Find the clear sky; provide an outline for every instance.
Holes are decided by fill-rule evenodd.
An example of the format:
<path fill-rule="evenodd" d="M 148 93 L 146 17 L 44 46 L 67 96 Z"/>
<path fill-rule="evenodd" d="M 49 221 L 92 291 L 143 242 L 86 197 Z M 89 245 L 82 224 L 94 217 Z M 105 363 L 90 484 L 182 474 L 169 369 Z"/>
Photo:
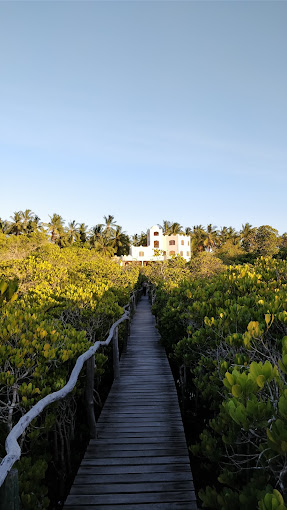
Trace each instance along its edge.
<path fill-rule="evenodd" d="M 55 212 L 68 221 L 75 220 L 92 226 L 102 221 L 103 215 L 112 214 L 127 233 L 141 232 L 164 219 L 181 223 L 184 227 L 211 223 L 219 227 L 231 225 L 238 230 L 245 221 L 257 226 L 267 223 L 282 232 L 287 231 L 286 197 L 287 193 L 287 2 L 273 1 L 56 1 L 0 1 L 0 217 L 7 219 L 16 211 L 30 208 L 45 222 Z"/>

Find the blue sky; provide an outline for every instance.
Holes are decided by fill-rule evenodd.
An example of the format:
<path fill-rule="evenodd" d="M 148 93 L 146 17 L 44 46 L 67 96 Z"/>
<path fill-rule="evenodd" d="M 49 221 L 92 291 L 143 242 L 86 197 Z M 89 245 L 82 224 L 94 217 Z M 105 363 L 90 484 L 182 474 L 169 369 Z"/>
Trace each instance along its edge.
<path fill-rule="evenodd" d="M 287 178 L 287 58 L 287 2 L 265 1 L 73 1 L 15 1 L 0 1 L 0 217 L 8 219 L 15 211 L 30 208 L 46 222 L 55 211 L 67 221 L 75 220 L 92 226 L 102 221 L 103 215 L 112 214 L 129 234 L 142 231 L 164 219 L 181 223 L 183 227 L 211 223 L 219 227 L 231 225 L 238 230 L 245 221 L 257 226 L 268 223 L 283 233 L 287 231 L 286 202 Z"/>

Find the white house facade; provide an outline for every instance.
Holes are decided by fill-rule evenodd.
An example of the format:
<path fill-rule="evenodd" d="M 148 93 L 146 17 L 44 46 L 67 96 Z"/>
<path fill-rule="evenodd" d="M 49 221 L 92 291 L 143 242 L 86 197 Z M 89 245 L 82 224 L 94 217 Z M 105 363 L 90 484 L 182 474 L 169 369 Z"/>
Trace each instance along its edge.
<path fill-rule="evenodd" d="M 145 266 L 148 262 L 157 261 L 161 261 L 169 259 L 176 255 L 182 256 L 185 260 L 190 261 L 190 237 L 184 234 L 164 235 L 161 226 L 156 225 L 147 230 L 147 246 L 131 246 L 129 256 L 122 256 L 122 262 L 124 265 L 130 262 L 138 262 Z"/>

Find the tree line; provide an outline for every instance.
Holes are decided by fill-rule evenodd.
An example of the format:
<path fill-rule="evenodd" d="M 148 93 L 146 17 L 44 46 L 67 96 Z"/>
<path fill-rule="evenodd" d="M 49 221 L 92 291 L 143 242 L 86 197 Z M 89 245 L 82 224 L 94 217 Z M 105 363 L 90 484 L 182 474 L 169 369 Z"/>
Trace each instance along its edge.
<path fill-rule="evenodd" d="M 169 235 L 184 234 L 190 236 L 191 242 L 191 253 L 194 255 L 204 252 L 214 253 L 227 262 L 233 259 L 255 256 L 254 257 L 260 256 L 275 255 L 278 251 L 287 252 L 287 231 L 281 237 L 277 230 L 271 226 L 267 225 L 263 225 L 259 227 L 254 227 L 249 223 L 243 224 L 241 230 L 237 231 L 231 226 L 224 226 L 220 228 L 208 223 L 206 229 L 202 224 L 191 227 L 183 227 L 177 222 L 173 222 L 164 220 L 161 226 L 164 235 Z M 147 244 L 147 235 L 143 232 L 139 235 L 132 236 L 132 244 L 138 246 Z"/>
<path fill-rule="evenodd" d="M 74 220 L 65 225 L 65 222 L 61 215 L 55 213 L 51 216 L 49 215 L 50 221 L 46 223 L 42 222 L 38 216 L 33 213 L 29 208 L 24 211 L 14 212 L 9 221 L 0 219 L 0 233 L 8 236 L 12 235 L 19 236 L 24 234 L 28 235 L 34 233 L 44 233 L 50 237 L 50 241 L 62 248 L 73 245 L 84 246 L 94 249 L 104 255 L 112 256 L 115 255 L 120 256 L 129 253 L 130 241 L 129 236 L 123 231 L 121 226 L 117 224 L 113 215 L 104 216 L 104 223 L 97 224 L 90 229 L 85 223 L 78 223 Z"/>
<path fill-rule="evenodd" d="M 19 236 L 23 234 L 31 234 L 37 232 L 42 232 L 50 236 L 50 241 L 61 247 L 76 245 L 92 248 L 104 255 L 113 256 L 128 255 L 130 246 L 147 246 L 147 235 L 145 231 L 130 237 L 115 220 L 114 215 L 103 216 L 104 221 L 90 228 L 84 223 L 78 223 L 74 220 L 65 225 L 63 218 L 58 214 L 49 215 L 50 221 L 46 223 L 41 222 L 40 218 L 28 208 L 24 211 L 14 212 L 9 221 L 0 219 L 0 233 L 8 236 L 12 235 Z M 214 253 L 227 263 L 236 260 L 261 256 L 274 255 L 280 251 L 286 259 L 287 249 L 287 232 L 280 236 L 278 230 L 266 224 L 256 228 L 249 223 L 243 224 L 241 230 L 237 231 L 231 226 L 224 226 L 219 228 L 209 223 L 206 228 L 202 224 L 184 228 L 180 223 L 163 220 L 161 227 L 164 235 L 184 234 L 190 236 L 191 244 L 191 254 L 195 256 L 203 252 Z"/>

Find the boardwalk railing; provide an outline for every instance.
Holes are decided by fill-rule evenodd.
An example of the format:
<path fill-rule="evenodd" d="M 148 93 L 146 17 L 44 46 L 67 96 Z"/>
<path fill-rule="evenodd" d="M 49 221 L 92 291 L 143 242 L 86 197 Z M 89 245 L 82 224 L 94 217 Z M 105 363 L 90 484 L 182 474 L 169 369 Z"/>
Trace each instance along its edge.
<path fill-rule="evenodd" d="M 16 510 L 20 507 L 17 503 L 19 496 L 14 493 L 18 488 L 18 481 L 15 482 L 15 470 L 11 470 L 15 462 L 19 460 L 21 456 L 21 449 L 17 440 L 25 431 L 29 425 L 48 405 L 64 398 L 74 389 L 81 371 L 85 362 L 87 362 L 87 370 L 86 401 L 88 405 L 88 417 L 90 429 L 90 436 L 95 438 L 96 432 L 96 423 L 94 414 L 93 399 L 93 392 L 95 360 L 94 356 L 100 346 L 107 346 L 113 338 L 113 361 L 114 379 L 119 378 L 119 357 L 118 334 L 118 326 L 126 320 L 128 326 L 127 330 L 129 335 L 129 328 L 131 317 L 136 308 L 136 304 L 141 291 L 138 290 L 132 293 L 129 303 L 123 307 L 125 313 L 111 326 L 108 336 L 105 341 L 97 341 L 88 350 L 78 357 L 69 379 L 65 386 L 61 389 L 48 395 L 42 399 L 29 410 L 18 422 L 12 429 L 6 439 L 5 446 L 7 454 L 2 460 L 0 466 L 0 490 L 1 492 L 0 509 L 11 510 Z"/>

